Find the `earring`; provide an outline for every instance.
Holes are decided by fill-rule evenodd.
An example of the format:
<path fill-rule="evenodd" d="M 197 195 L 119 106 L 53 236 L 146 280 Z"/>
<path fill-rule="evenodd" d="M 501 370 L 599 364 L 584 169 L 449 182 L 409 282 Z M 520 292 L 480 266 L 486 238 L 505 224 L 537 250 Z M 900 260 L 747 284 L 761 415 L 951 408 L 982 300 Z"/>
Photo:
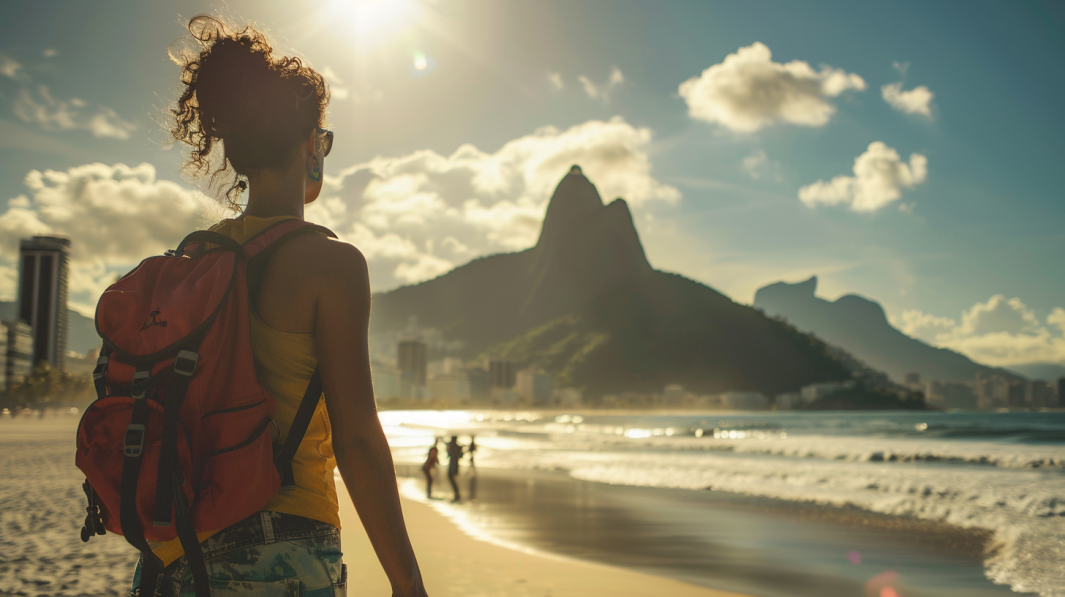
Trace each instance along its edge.
<path fill-rule="evenodd" d="M 320 181 L 322 177 L 318 162 L 317 157 L 312 158 L 313 162 L 308 170 L 308 174 L 310 179 L 315 182 Z"/>

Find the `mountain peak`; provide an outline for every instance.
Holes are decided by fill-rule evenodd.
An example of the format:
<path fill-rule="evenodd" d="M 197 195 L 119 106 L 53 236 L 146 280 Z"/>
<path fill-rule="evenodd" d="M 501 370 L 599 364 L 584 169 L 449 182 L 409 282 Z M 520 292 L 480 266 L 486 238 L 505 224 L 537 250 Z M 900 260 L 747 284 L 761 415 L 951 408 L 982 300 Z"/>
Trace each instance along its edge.
<path fill-rule="evenodd" d="M 778 301 L 807 301 L 815 298 L 818 280 L 816 274 L 803 282 L 791 283 L 781 281 L 763 287 L 757 290 L 755 297 L 755 305 L 764 308 L 769 307 L 776 308 Z"/>
<path fill-rule="evenodd" d="M 604 204 L 595 186 L 583 174 L 580 166 L 575 164 L 558 184 L 550 200 L 544 220 L 538 245 L 544 245 L 565 234 L 567 230 L 588 217 L 601 211 Z"/>

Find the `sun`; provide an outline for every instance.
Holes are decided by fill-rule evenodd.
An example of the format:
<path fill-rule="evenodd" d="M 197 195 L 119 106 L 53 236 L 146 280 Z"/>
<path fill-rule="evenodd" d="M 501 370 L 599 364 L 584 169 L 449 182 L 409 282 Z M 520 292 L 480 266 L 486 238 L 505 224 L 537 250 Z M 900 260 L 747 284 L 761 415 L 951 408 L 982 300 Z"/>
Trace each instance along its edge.
<path fill-rule="evenodd" d="M 373 46 L 389 41 L 418 23 L 424 15 L 421 3 L 415 0 L 330 0 L 321 12 L 324 22 L 336 29 L 339 34 L 360 46 Z"/>

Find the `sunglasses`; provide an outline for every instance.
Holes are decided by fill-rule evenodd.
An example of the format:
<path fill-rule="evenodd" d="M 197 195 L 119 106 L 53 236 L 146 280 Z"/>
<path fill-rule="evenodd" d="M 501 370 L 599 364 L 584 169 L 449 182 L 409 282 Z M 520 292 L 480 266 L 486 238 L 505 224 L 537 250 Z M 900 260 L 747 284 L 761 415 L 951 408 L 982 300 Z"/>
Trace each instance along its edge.
<path fill-rule="evenodd" d="M 328 156 L 332 148 L 334 136 L 334 132 L 330 130 L 319 128 L 317 130 L 321 144 L 320 148 L 324 151 L 323 157 Z"/>

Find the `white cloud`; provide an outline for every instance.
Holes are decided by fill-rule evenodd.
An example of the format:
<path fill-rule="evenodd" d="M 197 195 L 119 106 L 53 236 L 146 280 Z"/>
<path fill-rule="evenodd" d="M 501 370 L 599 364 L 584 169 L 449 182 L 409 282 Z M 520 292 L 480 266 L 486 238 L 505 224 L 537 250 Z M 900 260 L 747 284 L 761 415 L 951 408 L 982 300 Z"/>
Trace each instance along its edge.
<path fill-rule="evenodd" d="M 19 239 L 35 235 L 65 236 L 72 238 L 70 287 L 72 307 L 89 312 L 102 290 L 113 280 L 115 272 L 130 268 L 145 257 L 172 248 L 189 232 L 219 218 L 218 205 L 197 192 L 191 191 L 169 181 L 155 179 L 155 168 L 147 163 L 132 167 L 124 165 L 87 164 L 64 171 L 30 171 L 23 180 L 30 193 L 9 200 L 7 210 L 0 215 L 0 268 L 13 267 L 17 260 Z M 0 296 L 14 295 L 13 282 L 0 275 Z"/>
<path fill-rule="evenodd" d="M 42 55 L 46 58 L 51 58 L 59 55 L 59 50 L 52 48 L 47 48 L 42 51 Z"/>
<path fill-rule="evenodd" d="M 770 177 L 779 182 L 781 178 L 779 171 L 781 163 L 771 160 L 763 149 L 757 149 L 749 155 L 743 158 L 741 163 L 743 171 L 754 180 L 758 180 L 764 177 Z"/>
<path fill-rule="evenodd" d="M 908 91 L 902 91 L 902 82 L 884 85 L 881 89 L 883 99 L 895 109 L 908 114 L 920 114 L 929 118 L 932 118 L 931 105 L 934 95 L 927 86 L 920 86 Z"/>
<path fill-rule="evenodd" d="M 1063 336 L 1065 334 L 1065 309 L 1059 307 L 1055 307 L 1047 318 L 1047 323 L 1058 328 Z"/>
<path fill-rule="evenodd" d="M 343 86 L 344 82 L 329 66 L 325 66 L 319 73 L 325 78 L 329 85 L 331 98 L 341 101 L 347 100 L 353 95 L 349 88 Z M 358 101 L 357 96 L 355 101 Z"/>
<path fill-rule="evenodd" d="M 1 74 L 10 78 L 16 78 L 18 71 L 22 68 L 20 63 L 4 55 L 0 55 L 0 74 Z"/>
<path fill-rule="evenodd" d="M 907 62 L 894 61 L 892 65 L 894 69 L 898 71 L 902 76 L 905 76 L 911 63 Z"/>
<path fill-rule="evenodd" d="M 47 130 L 71 130 L 78 129 L 90 131 L 97 138 L 107 138 L 128 139 L 135 126 L 121 118 L 111 108 L 101 107 L 95 115 L 85 118 L 80 112 L 88 104 L 83 100 L 75 98 L 68 101 L 58 100 L 51 95 L 48 88 L 42 85 L 38 87 L 36 95 L 25 89 L 21 89 L 13 109 L 16 115 L 25 122 L 38 124 Z"/>
<path fill-rule="evenodd" d="M 589 79 L 583 75 L 578 75 L 578 80 L 582 85 L 586 94 L 591 98 L 594 99 L 598 98 L 599 94 L 599 88 Z"/>
<path fill-rule="evenodd" d="M 371 281 L 376 291 L 431 278 L 473 258 L 494 253 L 526 249 L 536 243 L 546 205 L 556 185 L 575 162 L 598 188 L 605 201 L 622 196 L 635 208 L 655 202 L 671 204 L 681 199 L 679 191 L 654 179 L 645 149 L 653 135 L 648 128 L 635 128 L 619 117 L 607 121 L 590 121 L 564 130 L 548 127 L 506 143 L 492 154 L 468 144 L 460 147 L 448 157 L 426 149 L 395 157 L 379 157 L 327 176 L 321 199 L 308 207 L 307 218 L 332 228 L 338 235 L 360 248 L 370 263 Z"/>
<path fill-rule="evenodd" d="M 602 84 L 597 84 L 584 75 L 577 76 L 577 80 L 581 83 L 586 94 L 592 99 L 601 99 L 608 102 L 611 92 L 625 81 L 624 76 L 618 67 L 613 66 L 606 82 Z"/>
<path fill-rule="evenodd" d="M 865 152 L 856 158 L 853 170 L 855 176 L 838 176 L 827 182 L 821 180 L 801 188 L 798 194 L 801 201 L 809 207 L 814 207 L 819 204 L 832 205 L 847 204 L 853 211 L 864 212 L 875 211 L 900 198 L 903 188 L 908 189 L 924 182 L 927 176 L 927 158 L 920 154 L 911 154 L 909 163 L 902 162 L 897 151 L 882 142 L 877 141 L 870 144 Z"/>
<path fill-rule="evenodd" d="M 773 62 L 770 49 L 759 41 L 749 46 L 739 48 L 736 53 L 728 55 L 723 62 L 707 68 L 700 76 L 689 79 L 679 86 L 679 94 L 686 101 L 691 118 L 721 125 L 733 131 L 753 132 L 779 122 L 815 127 L 826 124 L 837 108 L 826 99 L 838 96 L 848 90 L 864 90 L 867 84 L 860 76 L 824 65 L 817 72 L 806 62 L 796 60 L 785 64 Z"/>
<path fill-rule="evenodd" d="M 556 90 L 560 90 L 564 89 L 564 82 L 561 73 L 557 72 L 548 72 L 547 76 L 550 83 Z"/>
<path fill-rule="evenodd" d="M 959 320 L 927 314 L 916 310 L 908 310 L 892 320 L 904 333 L 937 346 L 953 349 L 966 355 L 978 362 L 1001 367 L 1033 363 L 1059 363 L 1065 365 L 1065 309 L 1055 307 L 1043 323 L 1019 298 L 1007 298 L 1003 295 L 995 295 L 985 302 L 976 304 L 962 313 Z"/>
<path fill-rule="evenodd" d="M 957 327 L 957 323 L 954 319 L 927 314 L 917 310 L 906 310 L 897 318 L 893 318 L 896 326 L 907 335 L 928 341 L 934 341 L 936 336 L 952 331 Z"/>

